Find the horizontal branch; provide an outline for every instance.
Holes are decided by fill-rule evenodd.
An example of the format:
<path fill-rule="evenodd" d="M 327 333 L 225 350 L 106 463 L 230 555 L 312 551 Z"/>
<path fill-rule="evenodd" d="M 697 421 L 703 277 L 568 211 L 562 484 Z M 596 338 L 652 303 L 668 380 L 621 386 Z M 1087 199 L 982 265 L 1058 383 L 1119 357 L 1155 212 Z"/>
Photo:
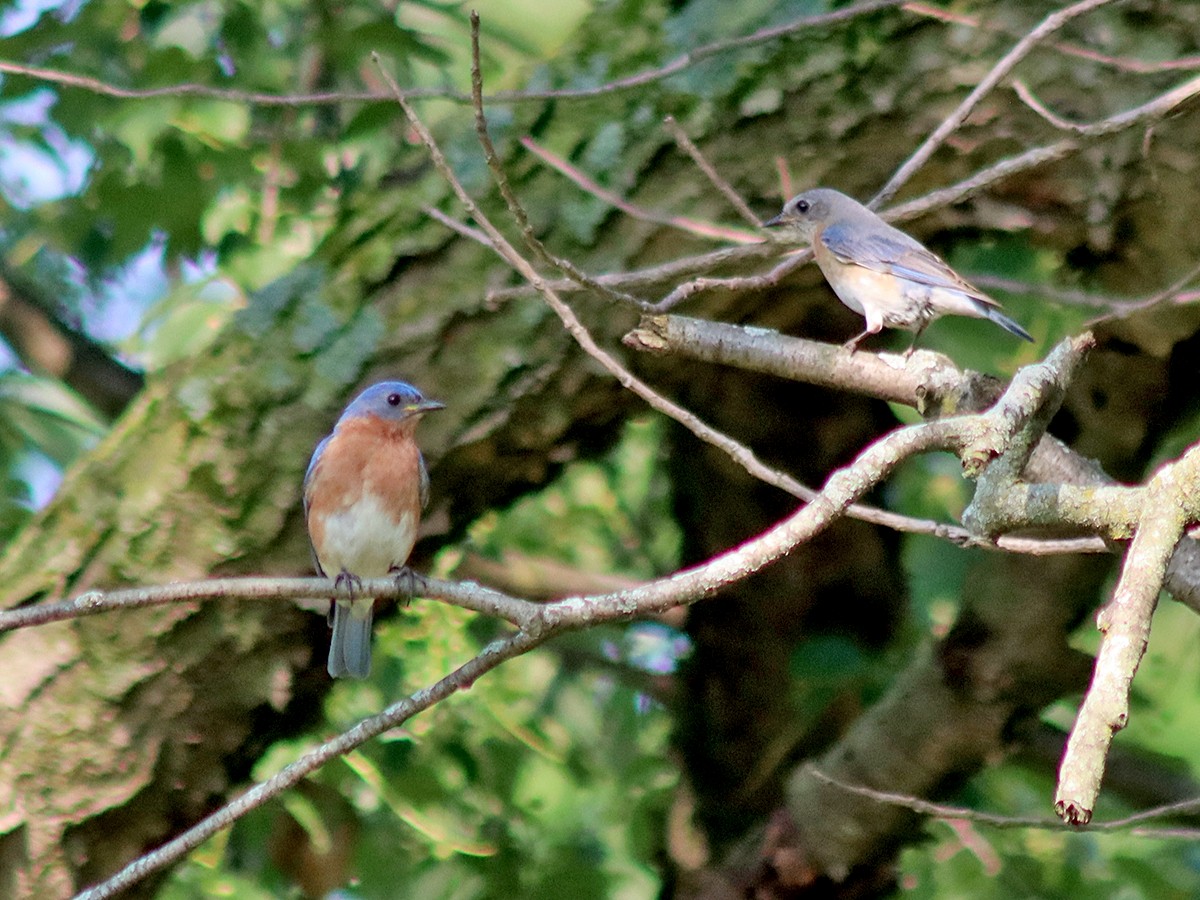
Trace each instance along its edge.
<path fill-rule="evenodd" d="M 995 400 L 1000 384 L 994 379 L 958 369 L 947 357 L 923 349 L 908 357 L 891 353 L 849 352 L 839 346 L 781 335 L 771 330 L 679 316 L 644 316 L 638 327 L 624 337 L 626 345 L 645 352 L 674 355 L 731 366 L 908 405 L 928 416 L 939 416 L 951 411 L 975 412 Z M 994 540 L 984 539 L 980 530 L 914 518 L 869 507 L 856 506 L 847 511 L 851 517 L 908 533 L 928 534 L 958 543 L 1037 555 L 1057 553 L 1109 552 L 1110 548 L 1098 537 L 1041 539 L 1003 535 Z M 787 485 L 798 496 L 808 498 L 793 485 Z M 988 535 L 1012 529 L 993 529 Z"/>
<path fill-rule="evenodd" d="M 1062 831 L 1062 823 L 1059 819 L 1047 816 L 1016 816 L 985 812 L 969 808 L 936 803 L 914 796 L 878 790 L 865 785 L 850 784 L 836 779 L 809 764 L 805 771 L 818 781 L 883 804 L 905 808 L 921 815 L 943 820 L 961 820 L 1002 829 L 1021 828 Z M 1127 831 L 1140 834 L 1138 826 L 1145 822 L 1195 813 L 1200 807 L 1200 796 L 1157 806 L 1134 814 L 1103 822 L 1094 822 L 1078 827 L 1078 831 L 1104 832 Z"/>
<path fill-rule="evenodd" d="M 66 601 L 25 606 L 0 612 L 0 633 L 13 630 L 107 612 L 145 608 L 179 603 L 212 600 L 301 600 L 318 598 L 353 599 L 348 586 L 339 586 L 333 578 L 224 578 L 108 591 L 92 590 Z M 421 596 L 440 600 L 459 607 L 503 619 L 519 627 L 528 624 L 539 605 L 469 582 L 453 582 L 421 577 L 418 589 Z M 414 596 L 405 585 L 406 579 L 378 578 L 361 580 L 361 587 L 354 587 L 354 596 L 370 595 L 378 599 L 407 600 Z"/>
<path fill-rule="evenodd" d="M 765 28 L 743 36 L 713 42 L 684 53 L 663 65 L 589 88 L 500 91 L 487 97 L 488 103 L 515 103 L 551 100 L 575 100 L 593 98 L 650 84 L 667 78 L 715 56 L 791 37 L 803 31 L 839 23 L 876 12 L 904 6 L 907 0 L 869 0 L 840 10 L 801 17 L 781 25 Z M 98 95 L 130 100 L 154 99 L 159 97 L 188 96 L 252 105 L 296 107 L 330 105 L 352 102 L 391 101 L 391 91 L 320 92 L 288 95 L 233 89 L 223 89 L 195 83 L 186 83 L 143 89 L 123 88 L 93 77 L 47 68 L 0 60 L 0 72 L 31 78 L 46 83 L 84 90 Z M 470 93 L 444 88 L 415 88 L 406 92 L 412 98 L 439 98 L 462 104 L 472 103 Z"/>

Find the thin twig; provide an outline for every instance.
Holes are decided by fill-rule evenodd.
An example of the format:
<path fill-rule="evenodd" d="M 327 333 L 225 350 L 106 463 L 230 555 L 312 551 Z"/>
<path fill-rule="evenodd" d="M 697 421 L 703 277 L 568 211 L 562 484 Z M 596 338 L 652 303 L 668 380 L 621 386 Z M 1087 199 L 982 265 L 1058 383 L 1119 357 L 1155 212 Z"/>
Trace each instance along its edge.
<path fill-rule="evenodd" d="M 1158 118 L 1200 94 L 1200 75 L 1184 82 L 1137 107 L 1093 123 L 1074 123 L 1062 118 L 1048 109 L 1021 80 L 1013 81 L 1013 89 L 1024 103 L 1039 116 L 1057 129 L 1083 136 L 1099 136 L 1111 133 L 1152 118 Z"/>
<path fill-rule="evenodd" d="M 891 8 L 904 6 L 907 0 L 873 0 L 831 12 L 802 17 L 782 25 L 763 29 L 744 36 L 718 41 L 691 50 L 660 66 L 589 88 L 502 91 L 485 98 L 492 104 L 593 98 L 650 84 L 667 78 L 714 56 L 789 37 L 804 30 L 835 24 Z M 207 85 L 188 83 L 144 89 L 123 88 L 94 78 L 64 71 L 0 60 L 0 71 L 66 87 L 82 89 L 98 95 L 134 100 L 174 96 L 192 96 L 257 106 L 307 106 L 392 100 L 388 91 L 323 92 L 286 95 L 211 87 Z M 408 93 L 412 98 L 440 98 L 463 104 L 471 103 L 471 93 L 445 88 L 415 88 Z"/>
<path fill-rule="evenodd" d="M 722 177 L 689 137 L 673 116 L 668 115 L 664 120 L 665 126 L 679 147 L 688 155 L 714 186 L 730 203 L 739 214 L 754 228 L 761 228 L 762 220 L 751 210 L 746 202 L 727 180 Z"/>
<path fill-rule="evenodd" d="M 423 205 L 422 211 L 451 230 L 460 235 L 478 243 L 492 250 L 492 243 L 485 233 L 457 220 L 431 205 Z"/>
<path fill-rule="evenodd" d="M 1082 144 L 1074 139 L 1065 139 L 1026 150 L 979 170 L 968 178 L 910 201 L 892 207 L 880 214 L 886 221 L 899 222 L 915 218 L 929 211 L 958 203 L 984 188 L 1013 176 L 1064 158 L 1080 149 Z"/>
<path fill-rule="evenodd" d="M 1051 41 L 1044 45 L 1065 55 L 1072 56 L 1125 72 L 1140 74 L 1160 74 L 1164 72 L 1200 69 L 1200 56 L 1183 57 L 1171 60 L 1157 60 L 1151 61 L 1128 57 L 1119 57 L 1103 54 L 1090 48 L 1065 42 Z M 906 12 L 927 16 L 940 21 L 977 28 L 994 33 L 1002 33 L 1015 36 L 1025 33 L 1005 26 L 1001 21 L 994 22 L 954 11 L 930 6 L 917 2 L 907 2 L 904 7 Z"/>
<path fill-rule="evenodd" d="M 1108 313 L 1084 324 L 1089 328 L 1095 323 L 1103 322 L 1113 319 L 1122 319 L 1136 312 L 1153 307 L 1172 299 L 1181 299 L 1183 290 L 1200 276 L 1200 264 L 1190 270 L 1183 276 L 1166 288 L 1140 300 L 1129 301 L 1123 304 L 1117 305 Z"/>
<path fill-rule="evenodd" d="M 746 291 L 762 290 L 775 286 L 792 273 L 801 268 L 812 259 L 812 250 L 798 250 L 790 253 L 783 261 L 778 263 L 769 271 L 760 275 L 722 278 L 704 277 L 698 278 L 679 284 L 659 301 L 647 307 L 647 313 L 665 313 L 698 293 L 716 290 L 725 290 L 732 293 Z"/>
<path fill-rule="evenodd" d="M 1081 0 L 1049 15 L 1036 27 L 1017 42 L 993 67 L 951 114 L 941 122 L 923 143 L 900 167 L 867 206 L 875 208 L 885 203 L 931 158 L 933 154 L 966 119 L 984 97 L 1030 52 L 1041 42 L 1072 19 L 1115 0 Z"/>
<path fill-rule="evenodd" d="M 566 177 L 586 192 L 604 201 L 634 219 L 677 229 L 701 238 L 742 244 L 761 243 L 765 240 L 762 235 L 749 233 L 682 216 L 661 215 L 641 208 L 603 187 L 575 166 L 542 146 L 530 137 L 521 137 L 521 144 L 553 169 Z"/>
<path fill-rule="evenodd" d="M 868 786 L 843 782 L 810 765 L 804 770 L 818 781 L 845 791 L 885 804 L 908 809 L 919 814 L 942 820 L 959 820 L 1001 828 L 1032 828 L 1062 832 L 1062 822 L 1056 818 L 1041 816 L 1015 816 L 985 812 L 969 808 L 931 802 L 919 797 L 874 789 Z M 1185 800 L 1150 808 L 1131 815 L 1103 822 L 1093 822 L 1076 830 L 1096 832 L 1111 832 L 1129 829 L 1131 833 L 1142 835 L 1151 830 L 1132 827 L 1145 821 L 1195 813 L 1200 807 L 1200 798 L 1190 798 Z M 1196 829 L 1187 829 L 1187 835 L 1163 828 L 1164 836 L 1195 836 Z"/>

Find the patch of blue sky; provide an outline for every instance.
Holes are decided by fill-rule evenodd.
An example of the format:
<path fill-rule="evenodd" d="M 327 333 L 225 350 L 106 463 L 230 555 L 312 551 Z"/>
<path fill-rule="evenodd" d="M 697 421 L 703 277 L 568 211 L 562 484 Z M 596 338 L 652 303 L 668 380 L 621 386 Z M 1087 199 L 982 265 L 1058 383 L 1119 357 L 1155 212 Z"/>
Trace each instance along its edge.
<path fill-rule="evenodd" d="M 85 143 L 71 139 L 50 119 L 49 112 L 57 97 L 48 89 L 39 89 L 25 96 L 0 104 L 0 134 L 5 137 L 0 143 L 0 191 L 12 206 L 23 209 L 77 194 L 83 189 L 94 155 Z M 40 134 L 40 141 L 23 139 L 10 133 L 12 127 L 37 128 Z"/>

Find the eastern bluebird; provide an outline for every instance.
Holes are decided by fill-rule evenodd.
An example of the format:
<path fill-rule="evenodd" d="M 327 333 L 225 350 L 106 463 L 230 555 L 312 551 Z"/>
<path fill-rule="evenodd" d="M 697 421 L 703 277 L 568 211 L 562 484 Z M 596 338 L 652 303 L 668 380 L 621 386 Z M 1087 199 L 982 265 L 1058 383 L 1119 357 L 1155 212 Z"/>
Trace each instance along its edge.
<path fill-rule="evenodd" d="M 834 189 L 817 188 L 792 198 L 778 215 L 763 224 L 767 227 L 782 227 L 804 240 L 812 242 L 815 260 L 840 302 L 866 318 L 866 329 L 844 345 L 852 353 L 866 336 L 879 332 L 885 326 L 915 331 L 910 354 L 925 326 L 944 313 L 988 319 L 1020 338 L 1033 342 L 1031 335 L 1001 311 L 1000 304 L 960 277 L 945 262 L 912 237 L 891 226 L 866 207 Z"/>
<path fill-rule="evenodd" d="M 344 411 L 332 432 L 317 445 L 303 481 L 305 517 L 317 568 L 321 575 L 336 573 L 337 584 L 348 584 L 352 593 L 362 578 L 381 577 L 401 571 L 415 543 L 420 514 L 428 499 L 429 481 L 423 458 L 413 436 L 422 414 L 445 407 L 442 403 L 425 399 L 415 387 L 400 381 L 379 382 L 363 391 Z M 374 598 L 355 597 L 332 604 L 332 635 L 328 661 L 329 675 L 364 677 L 369 673 Z"/>

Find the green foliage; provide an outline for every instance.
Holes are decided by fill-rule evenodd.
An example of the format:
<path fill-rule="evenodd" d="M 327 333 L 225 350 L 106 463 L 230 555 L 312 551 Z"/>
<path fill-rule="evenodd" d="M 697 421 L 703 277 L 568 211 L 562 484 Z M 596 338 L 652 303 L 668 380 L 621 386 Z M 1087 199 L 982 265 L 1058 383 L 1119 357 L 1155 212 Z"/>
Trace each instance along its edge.
<path fill-rule="evenodd" d="M 31 513 L 32 490 L 23 466 L 35 455 L 50 461 L 62 469 L 96 442 L 105 428 L 98 416 L 81 400 L 57 381 L 14 371 L 0 372 L 0 491 L 0 546 L 27 522 Z"/>
<path fill-rule="evenodd" d="M 902 852 L 899 896 L 912 899 L 968 896 L 984 898 L 1092 896 L 1142 898 L 1192 898 L 1200 881 L 1200 855 L 1176 838 L 1133 837 L 1128 833 L 1071 833 L 1054 826 L 1044 829 L 1000 829 L 985 825 L 956 821 L 931 823 L 925 827 L 929 842 Z M 992 811 L 1018 816 L 1049 816 L 1045 799 L 1053 790 L 1052 780 L 1006 766 L 991 770 L 973 780 L 973 797 Z"/>
<path fill-rule="evenodd" d="M 549 557 L 584 571 L 600 573 L 625 573 L 638 578 L 649 578 L 671 570 L 679 552 L 680 535 L 667 510 L 667 487 L 660 468 L 661 422 L 647 419 L 628 423 L 623 441 L 606 458 L 571 465 L 559 480 L 537 495 L 520 500 L 506 512 L 485 515 L 472 527 L 470 545 L 486 556 L 498 559 L 514 551 Z"/>

